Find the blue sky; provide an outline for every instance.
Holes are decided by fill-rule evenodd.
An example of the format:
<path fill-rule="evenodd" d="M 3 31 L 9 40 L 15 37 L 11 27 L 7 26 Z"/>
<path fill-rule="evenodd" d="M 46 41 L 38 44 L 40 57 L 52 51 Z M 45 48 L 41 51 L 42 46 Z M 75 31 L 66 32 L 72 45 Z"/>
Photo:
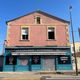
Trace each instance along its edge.
<path fill-rule="evenodd" d="M 0 54 L 2 53 L 3 45 L 3 43 L 6 38 L 6 31 L 7 27 L 6 25 L 6 21 L 13 19 L 26 14 L 33 11 L 37 10 L 41 10 L 48 13 L 61 18 L 67 20 L 69 20 L 69 5 L 72 5 L 73 6 L 72 13 L 72 18 L 74 30 L 75 37 L 74 35 L 75 39 L 75 41 L 80 41 L 78 34 L 78 27 L 80 27 L 80 0 L 0 0 Z M 72 41 L 71 34 L 71 29 L 69 30 L 70 34 L 70 42 Z"/>

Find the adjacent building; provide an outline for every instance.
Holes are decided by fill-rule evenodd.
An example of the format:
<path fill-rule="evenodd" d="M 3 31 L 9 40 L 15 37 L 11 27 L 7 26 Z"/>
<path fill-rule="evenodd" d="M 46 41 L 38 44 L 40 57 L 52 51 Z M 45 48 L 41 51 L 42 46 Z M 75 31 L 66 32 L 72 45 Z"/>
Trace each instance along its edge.
<path fill-rule="evenodd" d="M 76 53 L 77 65 L 78 71 L 80 71 L 80 52 L 78 52 Z M 75 62 L 74 55 L 73 53 L 72 60 L 73 70 L 75 70 Z"/>
<path fill-rule="evenodd" d="M 75 53 L 80 52 L 80 42 L 76 42 L 74 43 L 75 45 L 75 52 L 77 52 Z M 73 43 L 69 44 L 71 45 L 71 52 L 74 53 L 73 47 Z"/>
<path fill-rule="evenodd" d="M 68 33 L 69 25 L 69 21 L 64 20 L 49 14 L 42 11 L 33 11 L 35 12 L 28 13 L 28 14 L 17 18 L 9 21 L 7 21 L 7 38 L 5 42 L 5 49 L 4 58 L 3 71 L 47 71 L 68 70 L 72 70 L 71 53 L 69 43 L 69 31 Z"/>
<path fill-rule="evenodd" d="M 78 70 L 80 70 L 80 42 L 76 42 L 74 43 L 75 45 L 75 52 L 76 52 L 77 64 Z M 75 70 L 75 64 L 74 59 L 75 61 L 74 56 L 73 52 L 74 53 L 73 47 L 73 43 L 71 43 L 71 48 L 72 58 L 73 70 Z"/>

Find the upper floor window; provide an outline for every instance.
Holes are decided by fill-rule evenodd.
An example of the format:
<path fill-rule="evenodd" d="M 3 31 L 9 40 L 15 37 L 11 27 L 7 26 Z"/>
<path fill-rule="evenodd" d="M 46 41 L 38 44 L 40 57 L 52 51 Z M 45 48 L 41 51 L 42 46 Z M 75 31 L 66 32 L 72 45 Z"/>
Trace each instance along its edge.
<path fill-rule="evenodd" d="M 35 20 L 36 20 L 36 24 L 41 24 L 41 19 L 38 15 Z"/>
<path fill-rule="evenodd" d="M 48 39 L 52 40 L 55 39 L 55 29 L 53 27 L 49 27 L 48 30 Z"/>
<path fill-rule="evenodd" d="M 21 34 L 22 40 L 28 40 L 28 36 L 29 36 L 28 32 L 28 28 L 22 28 Z"/>

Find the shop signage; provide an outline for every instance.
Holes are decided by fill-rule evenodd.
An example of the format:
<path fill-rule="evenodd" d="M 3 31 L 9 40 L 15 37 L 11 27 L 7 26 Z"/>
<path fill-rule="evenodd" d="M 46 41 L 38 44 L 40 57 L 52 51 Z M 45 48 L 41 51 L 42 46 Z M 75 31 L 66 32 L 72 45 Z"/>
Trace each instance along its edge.
<path fill-rule="evenodd" d="M 63 56 L 58 56 L 58 63 L 61 64 L 70 64 L 71 63 L 70 56 L 68 55 L 63 55 L 65 56 L 61 55 Z"/>

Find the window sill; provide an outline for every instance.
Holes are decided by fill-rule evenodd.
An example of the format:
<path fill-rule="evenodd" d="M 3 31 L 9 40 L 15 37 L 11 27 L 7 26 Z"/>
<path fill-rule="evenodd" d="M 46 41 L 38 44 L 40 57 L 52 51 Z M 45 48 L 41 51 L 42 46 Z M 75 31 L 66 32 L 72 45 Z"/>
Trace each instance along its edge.
<path fill-rule="evenodd" d="M 31 41 L 29 40 L 18 40 L 21 41 Z"/>
<path fill-rule="evenodd" d="M 47 39 L 47 41 L 56 41 L 56 39 Z"/>

